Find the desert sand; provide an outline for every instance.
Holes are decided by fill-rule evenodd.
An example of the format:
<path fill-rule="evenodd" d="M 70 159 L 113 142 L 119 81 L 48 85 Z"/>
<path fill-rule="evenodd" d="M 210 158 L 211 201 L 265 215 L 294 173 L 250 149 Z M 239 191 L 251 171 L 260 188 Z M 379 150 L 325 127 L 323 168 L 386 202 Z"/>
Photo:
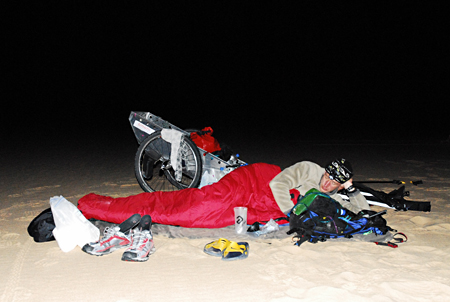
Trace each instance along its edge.
<path fill-rule="evenodd" d="M 132 195 L 142 192 L 134 177 L 133 162 L 137 147 L 130 133 L 130 138 L 122 141 L 112 139 L 107 142 L 68 142 L 64 145 L 56 144 L 34 145 L 32 149 L 22 147 L 5 149 L 1 154 L 2 166 L 0 201 L 0 252 L 1 256 L 0 301 L 267 301 L 450 301 L 450 163 L 448 143 L 436 142 L 309 142 L 269 139 L 241 142 L 232 140 L 227 142 L 239 150 L 242 160 L 249 162 L 265 162 L 277 164 L 283 168 L 302 160 L 310 160 L 323 164 L 335 156 L 344 156 L 351 161 L 356 171 L 355 180 L 423 180 L 424 184 L 417 186 L 406 184 L 413 200 L 431 201 L 431 212 L 397 212 L 390 209 L 385 217 L 391 227 L 406 234 L 409 240 L 395 249 L 366 242 L 348 241 L 330 241 L 314 244 L 306 243 L 299 247 L 293 246 L 290 237 L 249 239 L 250 253 L 247 259 L 229 262 L 208 255 L 203 252 L 204 245 L 218 237 L 217 230 L 203 230 L 204 236 L 200 238 L 174 238 L 160 234 L 154 236 L 156 251 L 146 263 L 121 262 L 121 250 L 102 257 L 89 256 L 78 247 L 67 253 L 61 251 L 56 241 L 35 244 L 26 229 L 31 220 L 49 205 L 49 197 L 61 195 L 75 204 L 83 196 L 91 192 L 115 197 Z M 388 192 L 399 187 L 391 184 L 371 186 Z M 231 235 L 230 240 L 239 240 L 238 235 Z"/>

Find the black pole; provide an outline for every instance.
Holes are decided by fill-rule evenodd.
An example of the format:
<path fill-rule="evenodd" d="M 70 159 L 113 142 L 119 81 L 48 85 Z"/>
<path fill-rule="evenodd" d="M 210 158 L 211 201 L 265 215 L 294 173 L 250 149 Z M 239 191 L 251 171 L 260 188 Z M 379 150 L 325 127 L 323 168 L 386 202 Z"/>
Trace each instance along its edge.
<path fill-rule="evenodd" d="M 395 184 L 399 185 L 407 183 L 404 181 L 397 180 L 383 181 L 373 180 L 371 181 L 354 181 L 354 183 L 372 183 L 372 184 L 376 183 L 380 184 L 384 183 Z M 421 180 L 417 180 L 419 181 L 409 181 L 411 184 L 416 185 L 423 184 L 423 181 Z"/>

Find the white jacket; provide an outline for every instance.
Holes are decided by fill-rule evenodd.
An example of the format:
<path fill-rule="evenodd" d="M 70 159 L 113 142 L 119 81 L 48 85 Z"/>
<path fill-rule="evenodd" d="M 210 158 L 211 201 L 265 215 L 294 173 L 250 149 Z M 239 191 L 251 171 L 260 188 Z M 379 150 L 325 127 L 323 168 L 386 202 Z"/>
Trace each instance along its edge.
<path fill-rule="evenodd" d="M 285 169 L 272 179 L 269 185 L 274 196 L 275 200 L 280 208 L 284 213 L 288 213 L 292 209 L 293 205 L 289 191 L 291 189 L 297 189 L 301 195 L 305 195 L 310 189 L 314 188 L 319 190 L 321 179 L 325 172 L 325 169 L 314 163 L 307 161 L 302 161 Z M 369 210 L 370 208 L 365 198 L 358 189 L 356 191 L 349 195 L 350 202 L 344 200 L 334 191 L 327 194 L 338 202 L 344 207 L 352 212 L 357 213 L 362 210 Z"/>

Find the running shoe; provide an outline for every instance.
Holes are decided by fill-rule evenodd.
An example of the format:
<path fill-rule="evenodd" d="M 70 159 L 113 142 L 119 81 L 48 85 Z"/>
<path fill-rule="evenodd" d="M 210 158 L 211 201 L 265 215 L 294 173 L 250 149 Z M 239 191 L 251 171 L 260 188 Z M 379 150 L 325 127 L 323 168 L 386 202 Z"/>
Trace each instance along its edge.
<path fill-rule="evenodd" d="M 131 244 L 130 236 L 130 232 L 127 232 L 128 234 L 121 232 L 119 227 L 118 226 L 111 228 L 107 227 L 104 231 L 104 235 L 101 240 L 97 242 L 89 243 L 83 246 L 82 250 L 87 253 L 92 255 L 99 256 L 109 254 L 118 249 L 127 247 Z"/>
<path fill-rule="evenodd" d="M 82 250 L 87 253 L 93 255 L 100 256 L 104 255 L 109 254 L 118 249 L 124 248 L 129 246 L 131 242 L 131 228 L 138 224 L 141 220 L 141 216 L 139 214 L 135 214 L 123 222 L 119 225 L 114 227 L 109 227 L 105 228 L 103 237 L 99 241 L 95 242 L 89 243 L 83 246 Z"/>
<path fill-rule="evenodd" d="M 151 218 L 148 214 L 142 217 L 139 225 L 136 229 L 132 230 L 131 237 L 131 244 L 123 254 L 122 259 L 123 261 L 140 262 L 148 261 L 149 255 L 153 254 L 156 250 L 153 240 L 151 229 Z"/>

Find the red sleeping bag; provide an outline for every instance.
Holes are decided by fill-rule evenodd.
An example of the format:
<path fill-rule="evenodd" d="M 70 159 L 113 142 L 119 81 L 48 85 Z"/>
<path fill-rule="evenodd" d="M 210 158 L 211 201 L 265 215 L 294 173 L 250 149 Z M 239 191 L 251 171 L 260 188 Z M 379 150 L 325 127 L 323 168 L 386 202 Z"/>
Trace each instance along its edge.
<path fill-rule="evenodd" d="M 78 208 L 87 219 L 93 218 L 114 223 L 120 223 L 135 213 L 151 215 L 153 222 L 168 225 L 196 228 L 220 228 L 234 224 L 234 207 L 243 206 L 248 208 L 248 224 L 252 224 L 257 221 L 267 221 L 271 219 L 285 216 L 279 208 L 272 194 L 269 183 L 281 170 L 278 166 L 262 163 L 258 163 L 238 168 L 225 176 L 218 182 L 200 189 L 192 188 L 170 192 L 164 192 L 142 193 L 134 196 L 115 198 L 93 194 L 89 194 L 81 198 L 78 202 Z"/>

